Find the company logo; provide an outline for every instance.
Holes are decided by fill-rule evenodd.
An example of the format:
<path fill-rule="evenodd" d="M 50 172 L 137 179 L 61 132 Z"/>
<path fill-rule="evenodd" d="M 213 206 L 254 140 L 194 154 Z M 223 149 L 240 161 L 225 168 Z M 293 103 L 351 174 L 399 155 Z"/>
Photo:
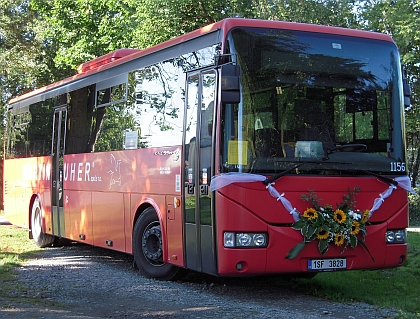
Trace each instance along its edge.
<path fill-rule="evenodd" d="M 175 158 L 173 160 L 174 162 L 178 161 L 180 156 L 180 152 L 179 149 L 175 149 L 177 150 L 163 150 L 157 151 L 153 154 L 156 156 L 168 156 L 175 155 Z"/>

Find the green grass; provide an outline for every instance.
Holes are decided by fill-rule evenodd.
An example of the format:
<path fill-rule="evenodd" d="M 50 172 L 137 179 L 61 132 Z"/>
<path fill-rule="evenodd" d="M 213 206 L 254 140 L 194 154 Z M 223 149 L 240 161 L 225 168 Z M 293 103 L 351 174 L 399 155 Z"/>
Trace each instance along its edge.
<path fill-rule="evenodd" d="M 0 300 L 18 301 L 19 296 L 26 295 L 26 289 L 19 284 L 14 274 L 14 269 L 22 265 L 24 261 L 28 259 L 35 252 L 39 250 L 39 249 L 34 242 L 28 239 L 28 231 L 11 226 L 0 226 L 0 281 L 2 284 L 0 288 Z"/>
<path fill-rule="evenodd" d="M 310 280 L 299 278 L 293 279 L 287 283 L 279 281 L 278 285 L 292 286 L 294 290 L 335 301 L 344 302 L 364 302 L 382 308 L 394 308 L 398 310 L 401 318 L 420 318 L 420 233 L 408 232 L 408 249 L 407 260 L 404 266 L 393 268 L 377 270 L 363 270 L 343 272 L 338 272 L 320 273 Z"/>

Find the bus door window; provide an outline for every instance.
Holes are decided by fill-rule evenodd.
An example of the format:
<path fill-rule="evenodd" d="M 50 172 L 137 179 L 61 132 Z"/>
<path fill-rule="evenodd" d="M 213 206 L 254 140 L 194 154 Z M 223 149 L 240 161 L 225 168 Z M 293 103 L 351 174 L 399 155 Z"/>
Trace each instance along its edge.
<path fill-rule="evenodd" d="M 188 78 L 187 93 L 187 111 L 186 122 L 185 139 L 188 151 L 185 155 L 185 159 L 186 193 L 185 203 L 186 215 L 186 222 L 195 222 L 194 212 L 195 210 L 195 190 L 196 162 L 197 144 L 196 146 L 197 122 L 198 96 L 199 76 L 192 76 Z"/>
<path fill-rule="evenodd" d="M 63 199 L 64 201 L 63 186 L 63 170 L 65 146 L 66 130 L 67 110 L 66 106 L 56 108 L 54 112 L 53 129 L 52 152 L 53 159 L 52 164 L 52 210 L 53 234 L 61 237 L 65 235 L 64 226 L 64 206 Z"/>
<path fill-rule="evenodd" d="M 209 189 L 211 173 L 212 145 L 212 136 L 214 112 L 215 84 L 216 78 L 216 74 L 212 72 L 213 73 L 207 73 L 202 75 L 201 105 L 200 116 L 200 155 L 199 166 L 200 174 L 199 178 L 200 188 L 200 219 L 201 224 L 211 225 L 211 201 L 209 193 Z"/>

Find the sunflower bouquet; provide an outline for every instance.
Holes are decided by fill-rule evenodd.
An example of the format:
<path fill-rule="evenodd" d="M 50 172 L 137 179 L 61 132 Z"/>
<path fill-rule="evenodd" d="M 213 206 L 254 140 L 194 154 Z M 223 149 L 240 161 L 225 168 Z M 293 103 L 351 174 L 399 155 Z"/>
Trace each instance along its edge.
<path fill-rule="evenodd" d="M 292 226 L 293 229 L 300 230 L 304 240 L 292 248 L 286 256 L 287 259 L 293 259 L 300 253 L 307 243 L 318 239 L 318 247 L 319 251 L 323 256 L 328 250 L 330 245 L 334 245 L 342 248 L 342 253 L 346 250 L 348 246 L 355 248 L 359 243 L 368 251 L 373 261 L 373 258 L 364 242 L 366 235 L 366 224 L 369 218 L 370 210 L 360 211 L 355 209 L 355 197 L 360 189 L 356 187 L 352 190 L 348 189 L 348 193 L 343 196 L 343 202 L 337 205 L 337 209 L 333 209 L 331 205 L 320 206 L 318 196 L 311 191 L 307 194 L 300 196 L 306 201 L 311 202 L 311 207 L 306 209 L 303 214 L 299 214 L 299 218 Z"/>

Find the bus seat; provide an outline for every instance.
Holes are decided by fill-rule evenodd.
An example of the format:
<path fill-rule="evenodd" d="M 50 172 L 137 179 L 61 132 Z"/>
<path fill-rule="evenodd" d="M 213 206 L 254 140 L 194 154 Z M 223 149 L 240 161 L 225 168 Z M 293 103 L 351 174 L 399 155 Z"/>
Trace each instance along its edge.
<path fill-rule="evenodd" d="M 255 131 L 255 143 L 254 145 L 255 149 L 255 153 L 257 157 L 284 157 L 281 149 L 281 138 L 280 134 L 276 129 L 272 128 L 263 128 Z"/>

